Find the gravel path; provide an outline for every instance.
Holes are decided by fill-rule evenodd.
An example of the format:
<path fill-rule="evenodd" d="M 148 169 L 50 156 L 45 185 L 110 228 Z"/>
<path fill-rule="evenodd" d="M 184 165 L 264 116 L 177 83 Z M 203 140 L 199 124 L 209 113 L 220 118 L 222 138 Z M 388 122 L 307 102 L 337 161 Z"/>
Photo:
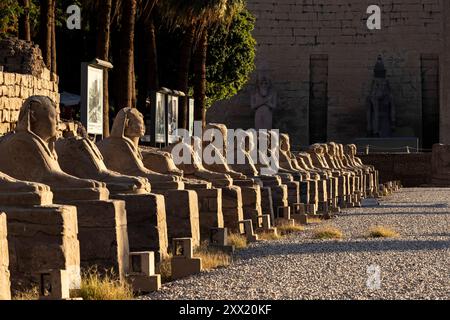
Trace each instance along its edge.
<path fill-rule="evenodd" d="M 237 254 L 233 265 L 227 268 L 212 271 L 165 285 L 161 291 L 145 297 L 143 299 L 219 299 L 223 300 L 256 299 L 444 299 L 450 299 L 450 189 L 427 189 L 404 189 L 393 195 L 382 200 L 380 206 L 345 210 L 335 219 L 326 223 L 337 227 L 343 231 L 345 236 L 344 240 L 312 240 L 312 226 L 303 232 L 278 241 L 265 241 L 255 244 Z M 400 237 L 395 239 L 365 239 L 368 228 L 376 225 L 381 225 L 393 228 L 400 233 Z M 381 281 L 379 289 L 368 289 L 368 266 L 374 266 L 374 271 L 369 271 L 372 279 L 376 279 L 373 272 L 379 267 Z"/>

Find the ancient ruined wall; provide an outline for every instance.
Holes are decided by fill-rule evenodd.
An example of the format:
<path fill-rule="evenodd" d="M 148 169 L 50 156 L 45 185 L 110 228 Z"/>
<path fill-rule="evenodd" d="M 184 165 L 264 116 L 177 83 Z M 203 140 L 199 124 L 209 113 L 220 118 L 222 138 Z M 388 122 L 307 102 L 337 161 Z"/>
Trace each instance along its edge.
<path fill-rule="evenodd" d="M 431 180 L 432 164 L 432 153 L 395 154 L 379 153 L 380 154 L 359 155 L 365 165 L 374 165 L 379 172 L 381 183 L 397 180 L 401 180 L 404 187 L 418 187 L 430 184 Z"/>
<path fill-rule="evenodd" d="M 257 54 L 257 71 L 268 70 L 279 94 L 278 109 L 275 115 L 275 126 L 292 135 L 295 146 L 309 144 L 310 125 L 318 125 L 309 121 L 310 114 L 311 96 L 322 94 L 326 104 L 327 124 L 326 128 L 328 140 L 348 142 L 357 137 L 366 137 L 366 113 L 365 102 L 369 92 L 377 55 L 382 54 L 387 71 L 387 76 L 392 86 L 398 117 L 398 135 L 422 137 L 422 95 L 421 60 L 422 54 L 440 60 L 443 54 L 444 6 L 446 0 L 381 0 L 376 2 L 369 0 L 247 0 L 248 6 L 257 19 L 254 35 L 258 43 Z M 253 112 L 249 109 L 250 99 L 249 93 L 253 86 L 253 80 L 236 98 L 216 104 L 208 113 L 209 121 L 223 121 L 232 127 L 253 127 Z M 366 25 L 368 5 L 381 5 L 382 30 L 369 30 Z M 318 83 L 310 93 L 310 81 L 315 78 L 326 79 L 326 83 Z M 327 59 L 327 68 L 322 67 Z"/>
<path fill-rule="evenodd" d="M 36 95 L 44 95 L 49 97 L 59 105 L 58 80 L 55 75 L 51 75 L 48 69 L 46 69 L 42 60 L 40 49 L 31 43 L 14 39 L 8 39 L 0 41 L 0 136 L 14 129 L 18 118 L 20 108 L 22 104 L 29 96 Z"/>

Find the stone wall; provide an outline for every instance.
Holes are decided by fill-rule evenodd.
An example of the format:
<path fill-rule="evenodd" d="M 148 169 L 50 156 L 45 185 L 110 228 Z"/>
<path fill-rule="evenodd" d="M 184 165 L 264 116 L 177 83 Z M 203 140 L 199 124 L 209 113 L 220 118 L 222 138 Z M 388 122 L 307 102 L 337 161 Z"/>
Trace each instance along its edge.
<path fill-rule="evenodd" d="M 215 104 L 208 112 L 208 120 L 212 122 L 224 122 L 232 128 L 253 128 L 253 113 L 250 108 L 250 93 L 254 86 L 255 74 L 263 70 L 271 77 L 278 94 L 278 109 L 275 114 L 275 127 L 292 135 L 294 145 L 306 145 L 310 143 L 310 131 L 315 124 L 309 121 L 312 95 L 310 83 L 316 73 L 327 72 L 326 83 L 327 125 L 317 130 L 326 130 L 326 139 L 341 142 L 351 142 L 354 138 L 366 136 L 366 109 L 365 102 L 370 90 L 374 67 L 378 55 L 382 55 L 387 71 L 387 76 L 391 84 L 398 116 L 396 135 L 422 137 L 424 128 L 422 122 L 422 57 L 434 57 L 438 65 L 450 61 L 449 53 L 444 50 L 446 44 L 444 31 L 450 28 L 444 22 L 449 6 L 447 0 L 381 0 L 376 3 L 382 8 L 382 30 L 369 30 L 366 25 L 368 6 L 375 3 L 370 0 L 247 0 L 248 7 L 257 19 L 254 35 L 258 43 L 256 60 L 257 70 L 249 83 L 235 98 Z M 448 115 L 449 98 L 441 92 L 441 118 Z M 314 66 L 313 60 L 328 59 L 328 70 Z M 441 71 L 441 87 L 450 85 L 450 79 Z M 450 134 L 442 122 L 441 139 L 450 138 Z M 439 89 L 436 94 L 439 101 Z"/>
<path fill-rule="evenodd" d="M 404 187 L 419 187 L 425 185 L 430 184 L 432 171 L 432 153 L 393 154 L 381 153 L 379 154 L 359 155 L 365 165 L 374 165 L 377 170 L 379 170 L 381 183 L 389 181 L 398 180 L 402 181 Z"/>
<path fill-rule="evenodd" d="M 39 48 L 31 43 L 15 39 L 6 39 L 0 41 L 0 136 L 15 129 L 16 124 L 22 104 L 29 96 L 36 95 L 44 95 L 49 97 L 59 105 L 58 82 L 57 76 L 53 74 L 44 66 Z"/>

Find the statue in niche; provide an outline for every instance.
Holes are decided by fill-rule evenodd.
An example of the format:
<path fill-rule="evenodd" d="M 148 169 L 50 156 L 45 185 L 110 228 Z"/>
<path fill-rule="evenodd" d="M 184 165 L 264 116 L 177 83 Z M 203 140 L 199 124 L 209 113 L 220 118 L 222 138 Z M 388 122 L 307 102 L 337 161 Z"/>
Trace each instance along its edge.
<path fill-rule="evenodd" d="M 368 125 L 367 129 L 369 137 L 391 137 L 395 128 L 396 117 L 395 110 L 395 106 L 389 82 L 386 78 L 386 70 L 381 56 L 379 56 L 374 69 L 374 78 L 372 82 L 371 92 L 367 100 L 367 119 Z"/>
<path fill-rule="evenodd" d="M 269 130 L 272 129 L 273 113 L 277 106 L 277 94 L 274 90 L 271 80 L 264 74 L 258 75 L 255 89 L 251 96 L 251 107 L 255 112 L 255 130 L 265 129 Z"/>

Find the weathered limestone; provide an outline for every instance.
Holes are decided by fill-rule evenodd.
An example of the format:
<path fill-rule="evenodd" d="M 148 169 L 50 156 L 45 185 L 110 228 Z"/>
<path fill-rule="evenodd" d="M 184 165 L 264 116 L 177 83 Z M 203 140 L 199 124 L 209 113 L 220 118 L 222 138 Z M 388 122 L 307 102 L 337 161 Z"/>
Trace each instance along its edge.
<path fill-rule="evenodd" d="M 201 272 L 202 268 L 202 263 L 201 258 L 193 258 L 193 244 L 191 238 L 174 238 L 173 241 L 173 250 L 172 248 L 173 257 L 171 261 L 172 280 L 175 280 L 187 277 Z"/>
<path fill-rule="evenodd" d="M 76 207 L 54 205 L 42 207 L 7 207 L 2 209 L 8 212 L 8 241 L 10 256 L 11 281 L 13 290 L 18 290 L 29 287 L 33 283 L 39 283 L 39 273 L 48 270 L 66 270 L 69 278 L 70 289 L 78 289 L 80 285 L 80 245 L 77 237 L 78 233 L 77 214 Z"/>
<path fill-rule="evenodd" d="M 433 145 L 432 164 L 432 176 L 431 178 L 432 184 L 439 186 L 450 186 L 450 145 L 438 144 Z"/>
<path fill-rule="evenodd" d="M 169 150 L 181 146 L 181 156 L 187 156 L 191 164 L 182 164 L 178 169 L 175 163 L 172 154 L 164 151 L 159 151 L 149 148 L 141 148 L 143 158 L 143 162 L 146 167 L 159 173 L 168 173 L 173 172 L 177 175 L 182 176 L 186 189 L 195 191 L 197 195 L 200 221 L 200 230 L 201 240 L 207 240 L 209 236 L 209 232 L 210 228 L 223 228 L 224 224 L 222 205 L 222 199 L 223 195 L 221 189 L 213 188 L 213 181 L 228 181 L 229 177 L 224 175 L 214 175 L 202 167 L 200 162 L 196 160 L 196 155 L 190 145 L 181 142 L 178 144 L 167 149 Z"/>
<path fill-rule="evenodd" d="M 362 162 L 360 158 L 356 157 L 357 149 L 356 145 L 352 144 L 344 146 L 344 151 L 345 155 L 348 160 L 348 162 L 356 168 L 360 168 L 365 171 L 366 175 L 365 182 L 365 192 L 364 196 L 370 196 L 375 195 L 378 191 L 379 179 L 378 172 L 373 166 L 365 165 Z"/>
<path fill-rule="evenodd" d="M 125 204 L 121 201 L 109 200 L 109 192 L 104 183 L 91 180 L 77 178 L 62 171 L 57 160 L 57 155 L 54 148 L 54 142 L 57 135 L 57 111 L 55 105 L 49 98 L 41 96 L 32 96 L 25 102 L 20 112 L 18 125 L 16 133 L 6 136 L 0 143 L 0 153 L 10 155 L 0 158 L 0 170 L 17 179 L 33 181 L 49 185 L 54 195 L 54 200 L 58 203 L 77 206 L 81 261 L 83 265 L 88 266 L 99 263 L 99 267 L 108 269 L 114 268 L 121 277 L 126 274 L 128 267 L 128 241 L 126 229 L 126 219 Z M 98 237 L 102 241 L 97 241 Z"/>
<path fill-rule="evenodd" d="M 130 251 L 134 252 L 149 251 L 157 252 L 157 262 L 167 256 L 168 242 L 167 228 L 165 206 L 165 201 L 163 196 L 149 193 L 151 186 L 146 178 L 122 175 L 107 169 L 102 156 L 96 145 L 86 138 L 78 137 L 67 131 L 64 139 L 59 139 L 56 143 L 56 148 L 59 157 L 58 161 L 62 169 L 66 172 L 80 178 L 94 179 L 105 183 L 111 194 L 111 198 L 124 201 L 126 207 L 128 236 Z"/>
<path fill-rule="evenodd" d="M 142 114 L 133 108 L 125 108 L 120 110 L 115 119 L 112 130 L 111 136 L 99 142 L 98 146 L 108 169 L 127 175 L 147 178 L 150 182 L 153 193 L 165 195 L 166 215 L 169 240 L 178 237 L 189 237 L 193 239 L 194 246 L 199 245 L 200 238 L 198 200 L 197 195 L 194 191 L 188 190 L 182 190 L 185 186 L 180 177 L 161 174 L 155 172 L 145 167 L 142 161 L 143 157 L 139 149 L 139 139 L 145 134 L 145 127 Z"/>
<path fill-rule="evenodd" d="M 244 141 L 236 141 L 235 144 L 234 160 L 230 167 L 234 170 L 242 173 L 260 183 L 265 187 L 270 187 L 272 199 L 272 209 L 275 214 L 279 207 L 286 207 L 289 205 L 288 200 L 288 187 L 282 183 L 281 177 L 277 175 L 272 176 L 270 175 L 260 175 L 255 163 L 250 155 L 249 150 L 253 150 L 254 146 L 254 142 L 250 134 L 243 132 L 242 137 Z M 245 159 L 244 163 L 240 163 L 239 159 L 241 156 Z M 263 207 L 263 213 L 269 213 L 267 209 Z M 284 177 L 288 179 L 293 179 L 290 177 Z"/>
<path fill-rule="evenodd" d="M 141 293 L 147 293 L 160 290 L 161 286 L 161 274 L 155 274 L 155 259 L 154 252 L 131 252 L 130 255 L 130 273 L 128 277 L 128 281 L 132 284 L 133 291 Z"/>
<path fill-rule="evenodd" d="M 269 130 L 273 128 L 272 126 L 273 112 L 277 105 L 277 94 L 274 89 L 271 81 L 266 74 L 259 74 L 256 85 L 256 90 L 252 93 L 251 98 L 251 107 L 255 112 L 255 130 L 265 129 Z"/>
<path fill-rule="evenodd" d="M 6 215 L 0 212 L 0 300 L 10 300 L 11 298 L 10 284 L 9 263 L 8 245 L 7 238 L 7 230 Z"/>
<path fill-rule="evenodd" d="M 76 208 L 71 206 L 52 205 L 53 194 L 48 186 L 36 183 L 18 181 L 0 172 L 0 209 L 8 213 L 9 247 L 11 280 L 13 291 L 28 286 L 37 282 L 37 271 L 51 269 L 65 269 L 69 272 L 70 289 L 77 289 L 80 285 L 80 258 L 79 243 L 77 237 L 78 230 Z"/>
<path fill-rule="evenodd" d="M 211 164 L 204 161 L 203 166 L 208 170 L 229 175 L 233 180 L 233 185 L 241 188 L 244 219 L 252 219 L 256 225 L 257 221 L 257 217 L 262 214 L 261 199 L 261 192 L 262 186 L 257 183 L 252 179 L 250 179 L 243 174 L 231 169 L 227 162 L 226 156 L 227 142 L 227 128 L 221 124 L 208 124 L 205 129 L 204 140 L 202 144 L 203 150 L 207 148 L 215 157 L 215 161 Z M 266 212 L 270 214 L 272 211 Z"/>

